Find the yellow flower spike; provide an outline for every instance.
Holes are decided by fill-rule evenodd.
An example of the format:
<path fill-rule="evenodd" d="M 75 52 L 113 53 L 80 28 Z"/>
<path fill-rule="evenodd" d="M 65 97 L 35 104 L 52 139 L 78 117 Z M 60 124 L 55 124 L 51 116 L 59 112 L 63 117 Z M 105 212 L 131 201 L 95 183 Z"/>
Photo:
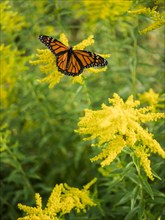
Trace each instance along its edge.
<path fill-rule="evenodd" d="M 42 198 L 41 198 L 39 193 L 37 193 L 35 194 L 36 204 L 37 208 L 42 209 Z"/>
<path fill-rule="evenodd" d="M 28 214 L 30 216 L 36 216 L 34 215 L 38 216 L 40 213 L 40 209 L 39 209 L 35 207 L 30 207 L 25 205 L 19 204 L 18 203 L 18 207 L 21 211 L 22 210 Z M 18 219 L 19 220 L 22 218 Z"/>
<path fill-rule="evenodd" d="M 89 67 L 88 72 L 94 73 L 98 73 L 106 71 L 107 67 L 104 67 L 100 69 L 98 68 L 90 68 Z"/>
<path fill-rule="evenodd" d="M 152 9 L 144 7 L 137 10 L 129 11 L 130 14 L 136 14 L 134 15 L 145 14 L 147 16 L 149 16 L 154 22 L 146 28 L 138 32 L 141 34 L 146 34 L 148 32 L 156 29 L 159 28 L 165 24 L 165 12 L 160 12 L 156 11 L 156 10 L 158 6 L 156 6 L 152 8 Z"/>
<path fill-rule="evenodd" d="M 17 97 L 12 95 L 13 89 L 20 76 L 20 73 L 24 72 L 27 68 L 25 63 L 26 63 L 29 58 L 24 56 L 24 52 L 22 51 L 20 51 L 16 48 L 11 47 L 11 45 L 6 46 L 3 44 L 1 44 L 0 47 L 0 54 L 1 52 L 0 61 L 0 66 L 1 70 L 0 77 L 0 101 L 2 106 L 8 107 L 11 103 L 15 102 Z M 19 62 L 19 66 L 18 64 Z"/>
<path fill-rule="evenodd" d="M 117 20 L 119 16 L 122 16 L 122 14 L 128 11 L 132 3 L 132 1 L 125 1 L 107 0 L 103 2 L 104 1 L 96 1 L 92 0 L 88 1 L 87 0 L 83 0 L 84 5 L 83 10 L 83 14 L 86 14 L 87 18 L 88 18 L 89 22 L 95 22 L 96 24 L 96 21 L 101 19 L 104 20 L 106 19 Z M 82 10 L 82 9 L 83 8 L 79 9 Z"/>
<path fill-rule="evenodd" d="M 34 65 L 43 64 L 41 63 L 46 64 L 47 64 L 46 66 L 48 67 L 44 69 L 44 66 L 39 67 L 43 70 L 42 71 L 46 73 L 46 74 L 53 69 L 56 68 L 55 62 L 55 58 L 53 54 L 52 54 L 50 50 L 46 49 L 41 49 L 43 50 L 37 49 L 38 54 L 35 56 L 39 59 L 34 61 L 29 61 L 30 64 Z M 49 70 L 47 72 L 47 69 L 49 66 Z M 49 57 L 49 61 L 48 59 Z"/>
<path fill-rule="evenodd" d="M 54 214 L 60 212 L 61 208 L 61 195 L 63 188 L 63 184 L 58 184 L 60 185 L 56 185 L 53 190 L 48 200 L 48 202 L 46 206 L 47 213 L 49 213 L 50 211 L 48 210 L 51 210 L 51 215 L 53 212 Z"/>
<path fill-rule="evenodd" d="M 60 82 L 60 79 L 65 75 L 63 75 L 57 71 L 53 71 L 55 72 L 52 72 L 49 76 L 44 78 L 43 81 L 45 78 L 45 82 L 46 80 L 49 84 L 49 88 L 53 88 L 56 84 Z M 41 81 L 42 83 L 42 80 Z"/>
<path fill-rule="evenodd" d="M 142 141 L 144 145 L 149 151 L 156 154 L 156 153 L 160 155 L 163 158 L 165 158 L 165 152 L 161 147 L 159 143 L 154 139 L 153 138 L 153 134 L 149 133 L 148 132 L 148 131 L 143 129 L 142 127 L 138 126 L 136 126 L 135 131 L 137 134 L 137 139 Z M 163 117 L 164 116 L 160 117 L 163 118 Z M 164 117 L 165 119 L 165 114 Z"/>
<path fill-rule="evenodd" d="M 108 58 L 112 55 L 110 54 L 102 54 L 98 53 L 98 55 L 102 56 L 104 58 Z"/>
<path fill-rule="evenodd" d="M 92 185 L 97 181 L 97 178 L 94 178 L 94 179 L 89 182 L 89 183 L 82 187 L 86 190 L 88 190 L 91 186 Z"/>
<path fill-rule="evenodd" d="M 12 10 L 12 4 L 11 6 L 10 1 L 2 1 L 4 2 L 0 3 L 0 8 L 1 18 L 0 20 L 1 30 L 7 33 L 12 34 L 14 32 L 22 30 L 28 24 L 25 21 L 24 17 L 19 15 L 19 13 Z"/>
<path fill-rule="evenodd" d="M 46 49 L 42 50 L 38 49 L 38 54 L 36 55 L 38 58 L 38 60 L 32 61 L 28 61 L 33 65 L 40 65 L 40 70 L 47 75 L 47 76 L 40 80 L 38 80 L 38 82 L 43 83 L 47 82 L 48 84 L 49 82 L 49 88 L 53 88 L 55 85 L 59 83 L 61 78 L 65 76 L 59 72 L 56 66 L 55 60 L 55 56 L 52 54 L 50 50 Z"/>
<path fill-rule="evenodd" d="M 83 81 L 82 75 L 78 75 L 80 76 L 74 77 L 73 76 L 72 83 L 78 83 L 82 85 L 84 84 L 84 79 Z"/>
<path fill-rule="evenodd" d="M 148 103 L 152 108 L 153 106 L 153 112 L 156 108 L 159 100 L 159 95 L 160 97 L 159 93 L 154 92 L 154 91 L 153 89 L 149 89 L 149 91 L 142 94 L 139 94 L 139 98 L 141 102 L 142 103 L 146 103 L 144 102 Z"/>
<path fill-rule="evenodd" d="M 152 180 L 154 180 L 154 177 L 153 177 L 150 165 L 150 160 L 148 158 L 150 155 L 144 151 L 146 150 L 144 146 L 136 146 L 135 151 L 134 151 L 136 156 L 139 158 L 140 158 L 140 165 L 143 166 L 144 170 L 145 170 L 146 174 L 148 177 L 149 178 Z"/>
<path fill-rule="evenodd" d="M 86 47 L 94 43 L 94 38 L 93 40 L 94 36 L 92 35 L 89 36 L 89 37 L 78 44 L 74 46 L 73 47 L 74 50 L 82 50 Z"/>
<path fill-rule="evenodd" d="M 141 124 L 151 121 L 157 121 L 158 119 L 165 118 L 165 113 L 151 113 L 151 107 L 148 106 L 143 108 L 139 108 L 140 103 L 138 100 L 134 101 L 132 96 L 128 97 L 128 99 L 124 102 L 118 94 L 114 94 L 113 98 L 109 99 L 111 106 L 108 106 L 102 103 L 102 109 L 95 111 L 87 109 L 85 111 L 85 116 L 81 118 L 78 124 L 78 129 L 76 132 L 87 135 L 87 137 L 83 140 L 89 140 L 96 139 L 96 143 L 94 146 L 98 146 L 101 150 L 100 154 L 91 159 L 92 163 L 94 161 L 101 160 L 101 166 L 106 166 L 110 164 L 120 153 L 125 146 L 127 146 L 134 150 L 141 143 L 147 154 L 142 153 L 141 163 L 147 175 L 153 180 L 150 169 L 150 161 L 148 158 L 151 153 L 158 154 L 163 158 L 165 158 L 165 151 L 161 147 L 157 141 L 153 139 L 153 135 L 143 128 Z M 137 154 L 140 155 L 140 153 Z"/>
<path fill-rule="evenodd" d="M 121 154 L 122 149 L 125 147 L 126 143 L 123 138 L 122 136 L 119 136 L 116 138 L 107 145 L 105 149 L 104 148 L 100 154 L 96 156 L 91 159 L 91 162 L 99 160 L 104 160 L 100 163 L 102 167 L 109 165 L 117 156 L 120 152 Z"/>
<path fill-rule="evenodd" d="M 60 36 L 60 41 L 64 44 L 69 47 L 68 39 L 67 38 L 65 34 L 63 32 Z"/>
<path fill-rule="evenodd" d="M 23 211 L 27 213 L 27 216 L 26 216 L 22 218 L 18 218 L 18 220 L 53 220 L 60 220 L 65 214 L 70 213 L 72 209 L 76 209 L 76 213 L 81 211 L 86 212 L 86 207 L 89 206 L 95 206 L 96 204 L 90 199 L 88 190 L 89 188 L 96 180 L 94 179 L 89 183 L 80 190 L 78 188 L 70 187 L 66 184 L 57 184 L 54 188 L 49 198 L 46 206 L 45 209 L 42 209 L 42 200 L 39 194 L 36 193 L 35 197 L 36 199 L 36 207 L 30 207 L 25 205 L 19 204 L 18 203 L 18 208 Z M 56 217 L 59 216 L 61 217 Z"/>
<path fill-rule="evenodd" d="M 126 142 L 128 146 L 131 146 L 135 146 L 135 145 L 138 140 L 138 138 L 135 132 L 134 133 L 134 129 L 127 129 L 126 134 L 125 132 Z"/>

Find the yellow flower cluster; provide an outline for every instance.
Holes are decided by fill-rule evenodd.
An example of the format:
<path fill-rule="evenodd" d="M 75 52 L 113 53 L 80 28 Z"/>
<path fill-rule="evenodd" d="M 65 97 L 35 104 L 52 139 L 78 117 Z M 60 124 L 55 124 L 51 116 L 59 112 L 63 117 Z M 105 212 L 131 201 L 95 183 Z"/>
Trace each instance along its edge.
<path fill-rule="evenodd" d="M 9 2 L 10 1 L 5 1 L 1 3 L 0 4 L 0 9 L 1 17 L 0 22 L 2 31 L 4 31 L 11 34 L 13 32 L 15 32 L 15 30 L 20 31 L 23 27 L 27 25 L 24 19 L 24 17 L 19 15 L 18 13 L 11 10 L 11 6 Z"/>
<path fill-rule="evenodd" d="M 60 80 L 64 75 L 59 72 L 56 66 L 55 60 L 55 56 L 51 53 L 51 51 L 47 49 L 43 49 L 43 50 L 38 49 L 37 52 L 39 53 L 35 56 L 37 56 L 38 60 L 34 61 L 30 61 L 31 64 L 36 65 L 40 65 L 40 69 L 43 73 L 47 75 L 47 76 L 40 80 L 37 80 L 41 83 L 45 83 L 45 82 L 49 83 L 49 88 L 53 88 L 54 86 L 60 82 Z"/>
<path fill-rule="evenodd" d="M 155 110 L 159 100 L 159 93 L 156 93 L 152 90 L 154 89 L 148 89 L 150 90 L 144 93 L 139 95 L 139 99 L 141 103 L 147 103 L 151 106 L 153 107 L 153 111 Z"/>
<path fill-rule="evenodd" d="M 60 220 L 65 214 L 70 213 L 72 209 L 75 209 L 78 214 L 81 210 L 85 212 L 86 212 L 86 206 L 95 206 L 96 204 L 90 199 L 89 194 L 89 187 L 97 181 L 94 178 L 91 182 L 84 186 L 84 189 L 80 190 L 76 188 L 70 187 L 66 184 L 57 184 L 54 188 L 49 198 L 45 208 L 43 210 L 42 205 L 42 199 L 41 197 L 37 192 L 35 196 L 36 202 L 36 207 L 30 207 L 25 205 L 19 204 L 18 205 L 19 209 L 22 210 L 27 213 L 27 216 L 20 218 L 17 219 L 20 220 L 52 220 L 52 219 L 56 220 Z"/>
<path fill-rule="evenodd" d="M 18 50 L 15 45 L 12 41 L 10 45 L 5 45 L 5 42 L 9 42 L 9 39 L 13 38 L 13 34 L 17 31 L 17 32 L 21 30 L 25 25 L 26 27 L 26 22 L 24 21 L 24 17 L 19 15 L 17 12 L 13 11 L 13 10 L 9 1 L 2 1 L 0 4 L 0 11 L 1 17 L 0 21 L 1 31 L 1 40 L 3 41 L 4 38 L 4 43 L 1 42 L 0 47 L 0 54 L 1 52 L 0 61 L 1 74 L 0 87 L 0 94 L 1 92 L 0 98 L 1 104 L 6 107 L 14 101 L 15 101 L 16 96 L 13 95 L 13 89 L 18 80 L 18 78 L 22 72 L 26 69 L 25 64 L 26 60 L 28 60 L 28 57 L 23 57 L 23 52 Z"/>
<path fill-rule="evenodd" d="M 116 94 L 114 94 L 112 99 L 108 99 L 112 106 L 108 106 L 102 103 L 102 109 L 95 111 L 87 109 L 85 111 L 85 116 L 81 118 L 78 124 L 78 128 L 77 133 L 89 135 L 85 140 L 96 139 L 97 145 L 100 147 L 101 151 L 98 155 L 91 159 L 91 161 L 101 160 L 101 166 L 105 166 L 108 165 L 115 159 L 125 146 L 130 147 L 140 159 L 140 162 L 144 169 L 148 177 L 153 180 L 153 177 L 151 171 L 150 162 L 148 158 L 150 155 L 150 153 L 157 153 L 165 159 L 165 153 L 157 141 L 151 136 L 154 136 L 141 126 L 141 124 L 147 122 L 151 121 L 155 121 L 161 118 L 165 117 L 165 113 L 152 113 L 151 111 L 152 107 L 136 108 L 141 103 L 138 101 L 134 101 L 131 95 L 125 102 Z"/>
<path fill-rule="evenodd" d="M 96 21 L 101 19 L 105 20 L 106 19 L 115 20 L 124 13 L 128 11 L 132 4 L 132 1 L 127 0 L 125 1 L 107 0 L 106 1 L 98 0 L 97 1 L 93 0 L 87 1 L 89 0 L 83 0 L 83 5 L 84 3 L 85 9 L 83 6 L 83 13 L 87 14 L 89 20 L 93 22 L 97 22 Z M 81 4 L 81 9 L 78 11 L 82 11 L 82 6 Z"/>
<path fill-rule="evenodd" d="M 40 80 L 38 81 L 42 83 L 44 82 L 48 82 L 49 83 L 49 87 L 52 88 L 57 84 L 61 81 L 60 80 L 64 75 L 60 72 L 58 70 L 57 65 L 56 67 L 55 57 L 51 52 L 50 50 L 46 49 L 42 50 L 38 50 L 38 54 L 36 55 L 38 59 L 39 60 L 34 61 L 30 61 L 31 64 L 36 65 L 40 65 L 40 69 L 43 73 L 47 74 L 47 76 Z M 86 47 L 94 43 L 93 35 L 89 36 L 89 37 L 73 47 L 74 50 L 82 50 Z M 83 84 L 83 82 L 82 75 L 78 75 L 80 76 L 73 77 L 72 80 L 73 83 L 78 83 Z M 64 34 L 61 34 L 60 37 L 60 41 L 67 46 L 69 46 L 68 41 L 68 40 Z M 105 68 L 98 69 L 90 68 L 90 72 L 98 73 L 106 70 L 106 66 Z M 107 54 L 102 55 L 105 57 L 109 57 L 111 55 Z M 88 71 L 86 70 L 88 69 L 84 69 L 84 72 Z"/>
<path fill-rule="evenodd" d="M 146 28 L 140 31 L 141 34 L 144 34 L 148 32 L 156 29 L 159 28 L 165 24 L 165 12 L 160 12 L 156 11 L 157 7 L 157 6 L 153 7 L 152 9 L 144 7 L 140 9 L 132 11 L 129 11 L 130 14 L 134 14 L 136 15 L 140 14 L 144 14 L 151 18 L 154 22 Z"/>
<path fill-rule="evenodd" d="M 1 93 L 0 98 L 1 104 L 3 104 L 3 106 L 8 106 L 9 102 L 11 104 L 11 100 L 9 101 L 9 97 L 17 81 L 20 74 L 20 72 L 24 71 L 26 68 L 24 64 L 25 64 L 27 58 L 22 58 L 22 56 L 23 52 L 18 51 L 15 47 L 15 49 L 11 49 L 11 46 L 6 46 L 3 44 L 1 44 L 0 47 L 1 56 L 0 57 L 1 71 L 0 90 Z M 12 98 L 11 96 L 12 101 L 14 101 L 13 99 L 15 98 L 12 93 Z M 18 64 L 19 62 L 19 66 Z"/>
<path fill-rule="evenodd" d="M 139 94 L 139 99 L 142 104 L 144 103 L 148 103 L 152 108 L 152 112 L 155 112 L 159 110 L 157 109 L 164 110 L 165 94 L 161 94 L 161 95 L 158 93 L 154 92 L 154 90 L 152 89 L 148 89 L 150 90 L 142 94 Z"/>

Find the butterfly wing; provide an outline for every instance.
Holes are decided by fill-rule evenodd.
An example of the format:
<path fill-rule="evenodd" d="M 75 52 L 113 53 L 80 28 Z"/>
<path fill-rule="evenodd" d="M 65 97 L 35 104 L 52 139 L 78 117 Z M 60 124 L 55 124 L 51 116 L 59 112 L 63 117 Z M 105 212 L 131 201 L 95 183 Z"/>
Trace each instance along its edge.
<path fill-rule="evenodd" d="M 106 60 L 102 57 L 91 52 L 82 50 L 74 50 L 74 54 L 77 60 L 80 60 L 84 68 L 87 68 L 97 66 L 97 67 L 102 66 L 106 66 L 108 64 L 107 60 Z"/>
<path fill-rule="evenodd" d="M 70 48 L 67 53 L 57 56 L 57 62 L 58 70 L 63 73 L 67 75 L 77 76 L 82 73 L 84 68 L 87 68 L 97 66 L 106 66 L 108 63 L 104 58 L 100 56 L 90 52 L 81 50 L 72 50 L 72 48 Z"/>
<path fill-rule="evenodd" d="M 74 54 L 72 53 L 74 52 L 69 53 L 68 51 L 68 53 L 61 55 L 57 57 L 56 63 L 58 67 L 58 70 L 66 75 L 78 76 L 82 72 L 84 68 L 81 62 L 82 61 L 77 60 Z"/>
<path fill-rule="evenodd" d="M 59 41 L 51 37 L 43 35 L 41 35 L 40 37 L 39 35 L 39 40 L 49 48 L 53 54 L 57 56 L 64 53 L 68 51 L 69 48 Z"/>
<path fill-rule="evenodd" d="M 108 63 L 104 58 L 91 52 L 86 51 L 82 50 L 73 50 L 71 46 L 71 48 L 69 48 L 59 41 L 51 37 L 43 35 L 39 36 L 40 41 L 48 47 L 57 58 L 56 60 L 56 64 L 58 68 L 59 71 L 67 75 L 77 76 L 82 73 L 83 69 L 86 68 L 97 66 L 97 67 L 102 66 L 106 66 Z"/>

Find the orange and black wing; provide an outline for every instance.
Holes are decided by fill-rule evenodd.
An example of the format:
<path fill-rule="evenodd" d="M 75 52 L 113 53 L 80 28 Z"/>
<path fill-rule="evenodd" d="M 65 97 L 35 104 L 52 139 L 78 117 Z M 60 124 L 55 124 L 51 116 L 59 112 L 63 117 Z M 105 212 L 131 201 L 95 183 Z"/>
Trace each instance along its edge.
<path fill-rule="evenodd" d="M 43 35 L 41 35 L 40 37 L 39 35 L 39 40 L 49 48 L 54 55 L 59 56 L 57 55 L 62 54 L 68 51 L 69 48 L 59 41 L 51 37 Z"/>
<path fill-rule="evenodd" d="M 67 75 L 77 76 L 83 72 L 84 68 L 94 67 L 95 66 L 97 67 L 106 66 L 108 63 L 104 58 L 91 52 L 80 50 L 72 50 L 72 48 L 71 48 L 64 54 L 62 54 L 57 56 L 56 65 L 58 66 L 58 70 L 63 73 Z"/>
<path fill-rule="evenodd" d="M 82 61 L 77 60 L 72 50 L 70 49 L 67 53 L 59 55 L 58 57 L 57 55 L 56 65 L 58 66 L 58 70 L 66 75 L 77 76 L 81 73 L 82 73 L 82 72 L 84 68 L 81 62 Z"/>
<path fill-rule="evenodd" d="M 64 75 L 68 75 L 77 76 L 82 73 L 84 68 L 87 68 L 97 66 L 97 67 L 102 66 L 106 66 L 108 63 L 104 58 L 91 52 L 86 51 L 82 50 L 73 50 L 72 47 L 69 48 L 59 41 L 51 37 L 42 35 L 40 36 L 39 37 L 40 41 L 48 47 L 57 58 L 56 60 L 56 64 L 60 72 L 66 74 Z"/>
<path fill-rule="evenodd" d="M 108 64 L 107 60 L 106 60 L 102 57 L 94 53 L 88 51 L 80 50 L 73 50 L 74 55 L 78 61 L 79 60 L 81 62 L 83 67 L 86 68 L 92 67 L 97 66 L 95 67 L 106 66 Z"/>

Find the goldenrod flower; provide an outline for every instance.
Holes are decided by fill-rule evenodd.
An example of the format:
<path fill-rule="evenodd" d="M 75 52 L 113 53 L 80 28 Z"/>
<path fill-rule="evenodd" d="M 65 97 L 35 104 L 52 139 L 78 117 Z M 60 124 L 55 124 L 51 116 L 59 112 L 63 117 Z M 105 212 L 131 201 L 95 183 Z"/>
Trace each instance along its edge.
<path fill-rule="evenodd" d="M 165 118 L 165 114 L 161 113 L 152 113 L 151 111 L 152 107 L 136 108 L 140 105 L 140 101 L 134 101 L 132 96 L 129 97 L 125 103 L 117 94 L 114 94 L 112 99 L 108 99 L 112 106 L 108 106 L 102 103 L 102 109 L 95 111 L 87 109 L 85 111 L 85 116 L 81 118 L 78 124 L 79 129 L 77 130 L 80 134 L 84 134 L 89 135 L 85 140 L 96 139 L 97 144 L 93 145 L 95 146 L 98 145 L 101 150 L 100 154 L 92 158 L 91 161 L 101 160 L 101 167 L 108 165 L 115 159 L 125 146 L 129 147 L 135 151 L 135 155 L 139 157 L 142 165 L 148 177 L 153 180 L 150 165 L 150 161 L 148 158 L 150 155 L 150 153 L 157 153 L 165 159 L 165 153 L 157 141 L 153 139 L 153 135 L 141 126 L 141 124 L 147 122 L 152 121 L 156 121 L 161 118 Z"/>
<path fill-rule="evenodd" d="M 139 95 L 139 99 L 141 102 L 142 103 L 147 103 L 151 106 L 153 107 L 153 111 L 155 110 L 159 100 L 159 93 L 156 93 L 152 90 L 154 89 L 149 89 L 149 91 Z"/>
<path fill-rule="evenodd" d="M 1 42 L 0 49 L 1 56 L 0 57 L 1 78 L 0 83 L 0 100 L 2 105 L 6 107 L 7 107 L 10 102 L 10 106 L 13 100 L 14 102 L 16 97 L 12 92 L 16 82 L 17 82 L 21 72 L 23 72 L 26 68 L 25 63 L 27 58 L 29 57 L 22 56 L 23 52 L 18 50 L 15 46 L 11 45 L 6 45 Z M 26 23 L 23 16 L 19 15 L 17 11 L 13 11 L 10 1 L 2 1 L 0 4 L 0 15 L 1 36 L 1 40 L 3 40 L 3 34 L 5 37 L 4 39 L 6 42 L 10 40 L 11 42 L 11 38 L 16 31 L 20 31 L 25 25 L 26 27 Z M 10 100 L 9 101 L 9 96 L 10 96 Z M 11 97 L 10 95 L 12 93 Z"/>
<path fill-rule="evenodd" d="M 6 46 L 3 44 L 1 44 L 0 47 L 0 54 L 1 52 L 0 61 L 1 74 L 0 87 L 0 91 L 1 95 L 0 96 L 0 100 L 2 105 L 7 107 L 10 102 L 10 106 L 12 101 L 16 98 L 12 94 L 11 98 L 13 100 L 9 100 L 9 96 L 11 95 L 13 91 L 13 89 L 21 73 L 27 68 L 25 65 L 25 63 L 27 59 L 27 57 L 22 58 L 23 52 L 18 51 L 15 47 L 15 49 L 11 49 L 11 45 Z M 19 66 L 18 64 L 19 62 Z"/>
<path fill-rule="evenodd" d="M 101 19 L 103 20 L 108 19 L 113 20 L 117 20 L 119 16 L 128 11 L 131 6 L 132 2 L 132 1 L 127 0 L 123 1 L 109 0 L 104 1 L 100 0 L 94 1 L 96 0 L 89 0 L 91 1 L 86 0 L 82 0 L 83 6 L 86 6 L 84 7 L 83 8 L 81 2 L 78 2 L 80 9 L 79 7 L 79 12 L 78 16 L 82 14 L 86 14 L 89 20 L 89 21 L 96 22 L 96 21 Z M 78 8 L 78 5 L 77 6 Z"/>
<path fill-rule="evenodd" d="M 11 33 L 16 31 L 15 30 L 19 31 L 24 27 L 27 25 L 25 21 L 23 16 L 19 15 L 18 12 L 14 12 L 12 9 L 10 4 L 9 1 L 5 1 L 1 3 L 0 4 L 0 9 L 1 17 L 0 22 L 2 31 L 4 31 L 8 33 L 13 34 Z"/>
<path fill-rule="evenodd" d="M 19 204 L 18 205 L 19 209 L 22 210 L 27 213 L 27 216 L 20 218 L 17 219 L 20 220 L 52 220 L 52 219 L 56 220 L 60 220 L 62 216 L 63 216 L 67 213 L 70 213 L 72 209 L 75 209 L 77 213 L 81 211 L 81 210 L 85 212 L 86 210 L 86 206 L 95 206 L 96 204 L 90 199 L 88 190 L 91 185 L 97 180 L 93 179 L 92 181 L 85 186 L 84 185 L 84 189 L 80 190 L 77 188 L 70 187 L 66 184 L 57 184 L 54 188 L 49 198 L 45 208 L 43 210 L 42 205 L 42 199 L 41 197 L 37 192 L 35 196 L 36 202 L 36 207 L 30 207 L 25 205 Z"/>
<path fill-rule="evenodd" d="M 142 167 L 143 165 L 144 170 L 149 178 L 152 180 L 153 180 L 153 177 L 150 166 L 150 160 L 147 158 L 151 155 L 147 152 L 147 148 L 146 150 L 145 146 L 139 145 L 140 146 L 135 146 L 134 152 L 137 157 L 140 158 L 140 163 Z"/>
<path fill-rule="evenodd" d="M 156 29 L 159 28 L 165 24 L 165 12 L 160 12 L 156 11 L 157 7 L 157 6 L 153 7 L 152 9 L 144 7 L 137 10 L 129 11 L 130 14 L 136 14 L 134 15 L 144 14 L 151 18 L 154 22 L 146 28 L 140 31 L 139 30 L 140 34 L 144 34 L 148 32 Z"/>
<path fill-rule="evenodd" d="M 58 70 L 55 60 L 56 58 L 54 54 L 52 54 L 50 50 L 46 49 L 43 50 L 38 50 L 38 54 L 36 55 L 38 59 L 39 60 L 34 61 L 30 61 L 31 64 L 36 65 L 40 65 L 40 70 L 47 75 L 46 77 L 38 81 L 42 83 L 44 82 L 48 82 L 49 84 L 50 89 L 60 82 L 61 78 L 65 76 L 60 72 Z M 94 43 L 93 35 L 90 36 L 77 45 L 73 46 L 74 51 L 75 50 L 82 50 L 86 47 Z M 60 41 L 67 46 L 69 46 L 67 37 L 63 34 L 61 34 L 60 37 Z M 81 75 L 73 78 L 72 82 L 74 83 L 75 82 L 82 84 L 83 84 L 82 75 Z M 90 67 L 90 72 L 99 72 L 104 71 L 107 69 L 105 68 L 97 69 L 91 68 Z M 104 56 L 108 57 L 111 56 L 107 54 Z M 87 70 L 88 69 L 84 69 L 83 72 L 86 72 Z"/>

